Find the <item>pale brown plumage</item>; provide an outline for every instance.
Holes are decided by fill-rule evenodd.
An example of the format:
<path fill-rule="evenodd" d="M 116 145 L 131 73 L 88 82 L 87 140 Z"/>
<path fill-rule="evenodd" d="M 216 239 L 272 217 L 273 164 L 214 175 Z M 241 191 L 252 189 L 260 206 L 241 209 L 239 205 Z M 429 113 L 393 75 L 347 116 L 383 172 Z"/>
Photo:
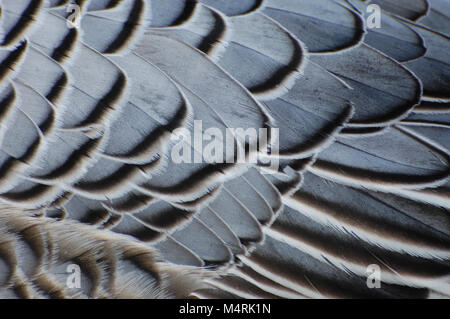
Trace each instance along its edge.
<path fill-rule="evenodd" d="M 235 297 L 254 298 L 450 297 L 449 137 L 450 113 L 449 2 L 445 0 L 384 1 L 338 0 L 115 0 L 1 0 L 0 31 L 0 297 L 162 298 L 177 297 Z M 194 135 L 199 120 L 203 131 L 224 134 L 229 128 L 263 129 L 270 134 L 266 142 L 247 140 L 246 157 L 259 156 L 257 163 L 215 162 L 177 162 L 173 155 L 180 145 L 173 135 L 181 130 Z M 82 288 L 67 288 L 67 266 L 80 265 Z M 382 287 L 373 290 L 366 284 L 370 265 L 379 266 Z M 203 151 L 194 143 L 184 141 L 181 146 L 194 157 Z M 277 167 L 268 166 L 266 159 L 280 163 Z M 235 159 L 220 148 L 227 160 Z"/>

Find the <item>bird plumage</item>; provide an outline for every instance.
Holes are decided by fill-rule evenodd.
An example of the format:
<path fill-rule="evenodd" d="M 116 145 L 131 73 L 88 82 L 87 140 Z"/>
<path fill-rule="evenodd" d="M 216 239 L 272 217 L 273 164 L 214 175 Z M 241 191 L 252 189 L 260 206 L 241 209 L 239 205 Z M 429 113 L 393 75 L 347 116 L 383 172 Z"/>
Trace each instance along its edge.
<path fill-rule="evenodd" d="M 114 298 L 225 297 L 257 298 L 450 297 L 449 140 L 450 66 L 450 3 L 446 0 L 314 0 L 73 0 L 0 0 L 0 297 Z M 180 131 L 195 137 L 201 120 L 200 132 L 228 137 L 245 151 L 229 154 L 224 138 L 215 152 L 223 161 L 178 162 L 174 157 L 182 149 L 195 158 L 205 152 L 201 145 L 187 139 L 180 142 Z M 242 140 L 227 132 L 237 128 L 269 132 L 266 141 Z M 81 267 L 81 288 L 67 288 L 65 267 L 73 264 Z M 367 285 L 368 269 L 375 264 L 380 269 L 381 287 L 373 289 Z M 379 29 L 367 21 L 374 4 L 381 8 Z M 239 154 L 258 161 L 235 161 Z"/>

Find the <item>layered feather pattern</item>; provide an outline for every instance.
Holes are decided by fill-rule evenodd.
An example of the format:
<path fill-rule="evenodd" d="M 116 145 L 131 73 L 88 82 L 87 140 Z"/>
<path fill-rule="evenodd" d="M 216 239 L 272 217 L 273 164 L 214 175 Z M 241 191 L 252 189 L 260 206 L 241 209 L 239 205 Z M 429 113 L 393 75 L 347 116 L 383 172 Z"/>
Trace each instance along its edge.
<path fill-rule="evenodd" d="M 209 298 L 450 298 L 450 2 L 444 0 L 131 0 L 0 0 L 0 298 L 153 298 L 186 297 Z M 203 146 L 181 135 L 210 134 L 214 131 L 220 145 L 211 156 L 222 160 L 205 160 Z M 81 288 L 67 287 L 67 269 L 71 264 L 81 267 Z M 236 128 L 267 132 L 266 140 L 243 139 L 229 131 Z M 374 289 L 367 284 L 369 268 L 378 265 L 381 285 Z M 179 162 L 173 157 L 181 151 L 191 160 Z M 230 156 L 227 146 L 231 140 L 236 149 Z M 381 25 L 373 27 L 374 11 Z M 255 158 L 255 162 L 236 160 Z"/>

